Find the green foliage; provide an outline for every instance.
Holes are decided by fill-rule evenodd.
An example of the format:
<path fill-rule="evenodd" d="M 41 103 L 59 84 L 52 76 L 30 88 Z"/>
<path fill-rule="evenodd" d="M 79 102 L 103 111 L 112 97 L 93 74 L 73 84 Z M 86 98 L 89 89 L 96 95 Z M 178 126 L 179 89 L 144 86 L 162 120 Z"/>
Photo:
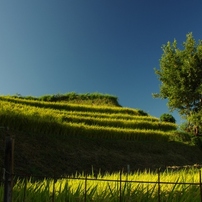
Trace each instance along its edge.
<path fill-rule="evenodd" d="M 179 130 L 183 132 L 190 132 L 189 127 L 189 123 L 186 121 L 182 123 L 179 125 Z"/>
<path fill-rule="evenodd" d="M 138 112 L 141 116 L 148 116 L 148 112 L 147 114 L 144 110 L 139 109 Z"/>
<path fill-rule="evenodd" d="M 162 56 L 160 60 L 160 70 L 155 69 L 155 72 L 161 82 L 160 93 L 153 94 L 154 97 L 165 99 L 168 99 L 168 105 L 171 110 L 178 110 L 180 114 L 184 115 L 189 116 L 193 113 L 196 113 L 202 109 L 202 104 L 201 102 L 202 96 L 202 43 L 201 39 L 197 44 L 191 32 L 186 36 L 186 40 L 183 44 L 183 50 L 180 50 L 177 46 L 177 42 L 175 39 L 173 43 L 168 42 L 167 44 L 162 47 L 163 52 Z"/>
<path fill-rule="evenodd" d="M 173 131 L 172 134 L 171 138 L 170 136 L 170 141 L 174 141 L 179 142 L 189 143 L 193 144 L 192 137 L 190 134 L 190 133 L 185 132 L 176 130 L 177 131 Z"/>
<path fill-rule="evenodd" d="M 202 141 L 201 137 L 195 136 L 194 135 L 191 139 L 192 143 L 197 146 L 202 150 Z"/>
<path fill-rule="evenodd" d="M 165 113 L 160 116 L 160 121 L 168 122 L 175 123 L 176 121 L 174 117 L 170 114 Z"/>

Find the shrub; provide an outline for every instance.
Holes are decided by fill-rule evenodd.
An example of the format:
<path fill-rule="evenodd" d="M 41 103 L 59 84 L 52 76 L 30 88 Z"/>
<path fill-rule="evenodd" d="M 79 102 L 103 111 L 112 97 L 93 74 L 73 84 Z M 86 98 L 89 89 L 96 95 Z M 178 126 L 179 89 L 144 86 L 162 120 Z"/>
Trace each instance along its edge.
<path fill-rule="evenodd" d="M 140 109 L 138 109 L 138 111 L 139 115 L 144 116 L 148 116 L 148 113 Z"/>
<path fill-rule="evenodd" d="M 174 117 L 170 114 L 165 113 L 160 116 L 160 121 L 168 122 L 175 123 L 176 121 Z"/>

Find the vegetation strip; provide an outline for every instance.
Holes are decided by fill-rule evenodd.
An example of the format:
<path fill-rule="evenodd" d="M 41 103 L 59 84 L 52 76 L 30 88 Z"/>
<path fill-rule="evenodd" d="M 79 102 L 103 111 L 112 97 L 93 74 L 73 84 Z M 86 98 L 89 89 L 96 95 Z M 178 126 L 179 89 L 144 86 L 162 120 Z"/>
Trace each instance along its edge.
<path fill-rule="evenodd" d="M 172 199 L 173 202 L 190 202 L 188 201 L 199 202 L 201 197 L 199 184 L 201 186 L 200 178 L 201 171 L 197 169 L 191 169 L 189 170 L 183 170 L 175 172 L 169 171 L 165 171 L 161 173 L 157 172 L 147 172 L 149 171 L 132 173 L 115 173 L 96 176 L 96 179 L 93 174 L 91 175 L 79 174 L 75 176 L 55 180 L 53 179 L 45 179 L 41 181 L 37 181 L 31 178 L 22 180 L 18 179 L 14 187 L 13 197 L 16 202 L 20 201 L 29 200 L 36 201 L 40 199 L 40 201 L 46 201 L 53 197 L 55 201 L 67 200 L 76 201 L 80 200 L 83 201 L 111 201 L 120 200 L 121 195 L 121 200 L 128 201 L 134 200 L 138 202 L 145 201 L 153 202 L 159 199 L 162 201 L 169 201 Z M 0 195 L 3 195 L 2 186 L 0 188 Z M 160 191 L 157 185 L 158 183 L 160 186 Z"/>
<path fill-rule="evenodd" d="M 120 138 L 134 140 L 149 138 L 160 139 L 167 139 L 166 131 L 172 130 L 176 129 L 176 125 L 171 123 L 149 122 L 149 120 L 145 121 L 135 121 L 133 122 L 125 120 L 102 119 L 98 118 L 88 118 L 76 116 L 66 116 L 65 113 L 57 113 L 59 112 L 48 108 L 41 108 L 39 107 L 20 104 L 16 104 L 11 102 L 0 101 L 0 119 L 3 125 L 7 124 L 14 129 L 19 130 L 29 130 L 34 131 L 38 133 L 43 133 L 47 134 L 49 133 L 63 135 L 76 135 L 81 134 L 85 135 L 89 137 L 110 138 Z"/>

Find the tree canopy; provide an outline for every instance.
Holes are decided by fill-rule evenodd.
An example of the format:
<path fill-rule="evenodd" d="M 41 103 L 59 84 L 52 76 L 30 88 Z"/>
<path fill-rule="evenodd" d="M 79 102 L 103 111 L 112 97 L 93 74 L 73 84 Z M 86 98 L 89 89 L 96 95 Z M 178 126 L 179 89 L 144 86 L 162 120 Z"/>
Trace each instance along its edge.
<path fill-rule="evenodd" d="M 169 100 L 168 101 L 168 106 L 171 111 L 176 110 L 182 115 L 186 115 L 186 117 L 190 117 L 194 114 L 196 120 L 196 113 L 202 112 L 202 40 L 199 40 L 197 44 L 191 32 L 186 35 L 186 40 L 183 44 L 183 48 L 182 50 L 177 47 L 177 41 L 174 39 L 173 43 L 169 42 L 162 46 L 163 53 L 160 60 L 160 69 L 155 69 L 155 73 L 161 82 L 160 88 L 160 92 L 152 95 L 155 97 Z"/>

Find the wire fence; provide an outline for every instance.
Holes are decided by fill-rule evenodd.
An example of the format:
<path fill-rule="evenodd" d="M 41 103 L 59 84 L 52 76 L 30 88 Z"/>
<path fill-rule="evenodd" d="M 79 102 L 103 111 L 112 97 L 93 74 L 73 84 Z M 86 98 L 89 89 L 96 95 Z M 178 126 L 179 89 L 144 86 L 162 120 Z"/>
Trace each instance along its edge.
<path fill-rule="evenodd" d="M 59 177 L 53 176 L 51 179 L 45 176 L 41 176 L 13 175 L 14 182 L 13 193 L 12 201 L 19 201 L 23 202 L 30 201 L 29 194 L 30 190 L 37 191 L 37 186 L 47 190 L 47 197 L 44 201 L 56 202 L 57 201 L 64 201 L 59 199 L 58 198 L 60 194 L 67 195 L 62 198 L 69 199 L 69 200 L 63 200 L 65 201 L 83 201 L 81 202 L 99 201 L 95 199 L 93 201 L 92 192 L 95 196 L 95 191 L 99 191 L 92 188 L 92 184 L 96 184 L 95 188 L 101 183 L 106 183 L 107 185 L 106 187 L 113 197 L 113 201 L 121 202 L 130 201 L 138 201 L 137 199 L 138 195 L 133 195 L 131 194 L 129 198 L 129 192 L 132 194 L 131 185 L 153 185 L 153 195 L 155 189 L 155 197 L 154 201 L 160 202 L 165 201 L 163 198 L 165 195 L 162 190 L 163 186 L 173 185 L 172 191 L 174 192 L 174 188 L 181 185 L 185 188 L 186 192 L 188 189 L 188 187 L 195 187 L 197 191 L 193 194 L 198 195 L 197 202 L 199 201 L 202 202 L 202 191 L 201 170 L 199 170 L 198 176 L 198 182 L 171 182 L 161 181 L 161 173 L 159 170 L 157 177 L 158 179 L 155 181 L 133 180 L 128 180 L 126 176 L 121 172 L 117 179 L 105 179 L 93 177 L 86 175 L 83 177 L 75 177 L 71 176 L 58 178 Z M 79 196 L 78 193 L 70 197 L 71 193 L 68 191 L 64 192 L 60 186 L 60 190 L 58 190 L 58 183 L 62 183 L 62 180 L 66 180 L 66 189 L 68 188 L 70 179 L 73 186 L 74 183 L 78 185 L 77 193 L 79 189 Z M 38 183 L 44 178 L 45 180 L 43 185 Z M 41 195 L 45 195 L 42 192 L 41 190 Z M 149 198 L 146 199 L 150 202 Z M 17 194 L 18 191 L 21 194 Z M 139 201 L 144 201 L 143 199 Z M 65 186 L 62 188 L 65 189 Z M 186 201 L 190 201 L 189 199 Z M 33 188 L 30 187 L 33 186 Z"/>

